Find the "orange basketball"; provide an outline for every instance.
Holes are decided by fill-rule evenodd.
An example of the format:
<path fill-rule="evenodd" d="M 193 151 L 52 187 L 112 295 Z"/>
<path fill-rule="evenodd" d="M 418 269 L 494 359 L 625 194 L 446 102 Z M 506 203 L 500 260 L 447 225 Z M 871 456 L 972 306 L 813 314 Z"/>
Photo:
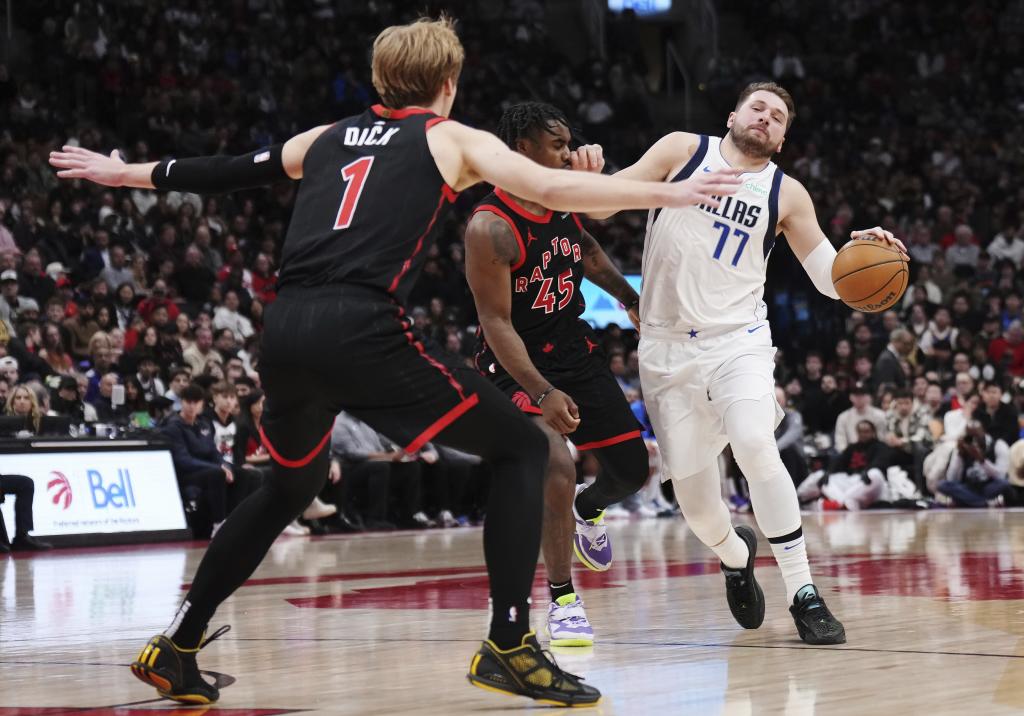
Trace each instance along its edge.
<path fill-rule="evenodd" d="M 866 312 L 879 312 L 892 308 L 905 292 L 909 279 L 907 260 L 897 248 L 873 239 L 858 239 L 849 242 L 840 249 L 833 264 L 831 273 L 833 284 L 843 302 L 855 310 Z"/>

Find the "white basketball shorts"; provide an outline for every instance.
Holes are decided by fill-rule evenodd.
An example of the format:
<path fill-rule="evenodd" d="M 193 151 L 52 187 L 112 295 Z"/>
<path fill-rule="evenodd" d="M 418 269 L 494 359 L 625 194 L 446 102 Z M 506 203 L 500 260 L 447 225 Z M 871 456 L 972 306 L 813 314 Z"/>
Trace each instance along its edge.
<path fill-rule="evenodd" d="M 663 460 L 662 479 L 683 478 L 703 470 L 716 460 L 728 442 L 724 422 L 726 411 L 736 402 L 746 400 L 756 401 L 766 396 L 774 397 L 774 358 L 776 350 L 772 343 L 770 327 L 767 321 L 760 321 L 713 337 L 668 334 L 646 326 L 642 327 L 639 348 L 640 375 L 644 399 Z M 775 425 L 750 425 L 753 430 L 775 429 L 785 414 L 777 405 Z"/>

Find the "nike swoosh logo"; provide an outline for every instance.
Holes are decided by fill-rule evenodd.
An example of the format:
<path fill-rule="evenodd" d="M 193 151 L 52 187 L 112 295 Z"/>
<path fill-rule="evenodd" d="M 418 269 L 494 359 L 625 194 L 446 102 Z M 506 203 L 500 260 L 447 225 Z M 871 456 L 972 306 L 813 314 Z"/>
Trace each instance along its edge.
<path fill-rule="evenodd" d="M 754 328 L 750 329 L 747 330 L 748 334 L 755 332 L 761 328 L 766 324 L 762 324 Z"/>
<path fill-rule="evenodd" d="M 708 173 L 709 173 L 712 171 L 710 167 L 706 166 L 704 167 L 703 168 L 703 172 Z"/>
<path fill-rule="evenodd" d="M 784 551 L 788 551 L 797 547 L 804 543 L 803 542 L 801 539 L 801 541 L 795 544 L 784 547 Z"/>
<path fill-rule="evenodd" d="M 563 219 L 567 218 L 570 214 L 572 212 L 567 212 L 562 214 L 561 213 L 561 218 Z"/>
<path fill-rule="evenodd" d="M 171 168 L 176 161 L 176 159 L 172 159 L 168 164 L 166 168 L 165 175 L 165 177 L 169 177 L 169 173 Z"/>

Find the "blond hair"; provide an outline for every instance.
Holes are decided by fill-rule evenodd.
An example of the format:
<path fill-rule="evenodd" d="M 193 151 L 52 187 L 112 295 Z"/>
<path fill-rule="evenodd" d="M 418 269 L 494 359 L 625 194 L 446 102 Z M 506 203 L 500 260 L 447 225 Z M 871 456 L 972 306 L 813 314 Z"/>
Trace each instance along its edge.
<path fill-rule="evenodd" d="M 789 92 L 779 85 L 773 82 L 756 82 L 748 84 L 743 90 L 737 100 L 736 109 L 739 109 L 747 99 L 756 91 L 766 91 L 777 95 L 784 103 L 787 108 L 787 129 L 791 126 L 796 116 L 795 102 Z"/>
<path fill-rule="evenodd" d="M 372 61 L 372 81 L 384 104 L 392 110 L 414 105 L 423 106 L 430 104 L 440 92 L 445 81 L 458 78 L 464 59 L 464 49 L 454 30 L 454 20 L 443 15 L 439 19 L 421 18 L 409 24 L 389 27 L 380 33 L 374 42 Z"/>
<path fill-rule="evenodd" d="M 17 395 L 22 392 L 26 394 L 29 398 L 31 405 L 30 411 L 27 417 L 32 421 L 33 429 L 37 434 L 40 428 L 42 413 L 40 408 L 38 399 L 34 391 L 27 384 L 21 384 L 15 386 L 8 396 L 6 407 L 6 413 L 9 415 L 17 415 L 14 409 L 14 400 Z"/>

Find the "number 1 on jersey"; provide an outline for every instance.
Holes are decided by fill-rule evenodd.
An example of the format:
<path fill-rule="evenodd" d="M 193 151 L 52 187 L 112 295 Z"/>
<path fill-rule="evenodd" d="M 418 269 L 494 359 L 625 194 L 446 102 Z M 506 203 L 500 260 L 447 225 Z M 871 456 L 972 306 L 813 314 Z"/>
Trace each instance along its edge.
<path fill-rule="evenodd" d="M 333 230 L 343 230 L 350 226 L 373 161 L 373 155 L 359 159 L 343 167 L 341 171 L 341 177 L 347 184 L 339 209 Z"/>

